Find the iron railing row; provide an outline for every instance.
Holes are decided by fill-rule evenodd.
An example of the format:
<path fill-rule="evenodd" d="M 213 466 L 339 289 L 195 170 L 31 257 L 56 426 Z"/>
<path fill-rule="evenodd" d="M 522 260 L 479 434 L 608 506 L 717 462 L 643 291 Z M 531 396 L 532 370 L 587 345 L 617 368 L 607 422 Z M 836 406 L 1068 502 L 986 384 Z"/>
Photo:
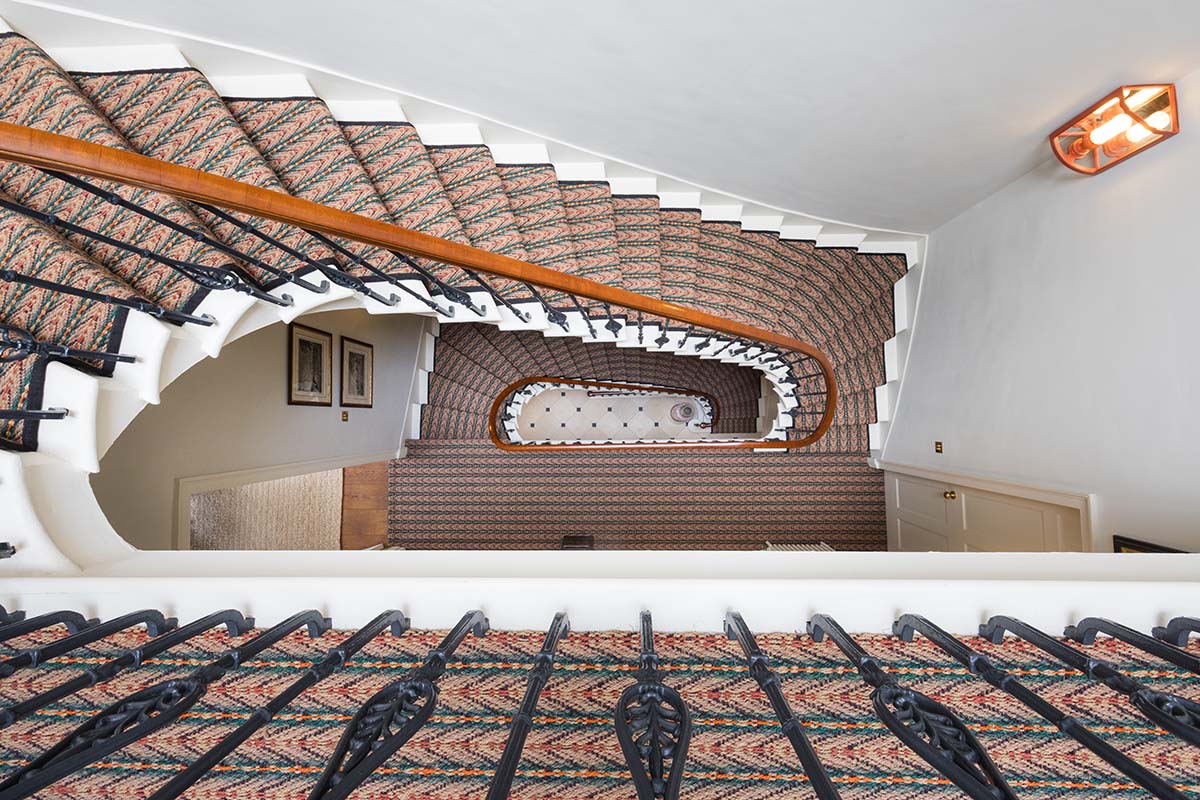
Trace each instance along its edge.
<path fill-rule="evenodd" d="M 288 285 L 323 294 L 334 284 L 385 306 L 395 306 L 405 294 L 419 302 L 428 314 L 450 320 L 460 306 L 479 318 L 487 315 L 489 303 L 506 310 L 523 323 L 531 322 L 535 309 L 544 312 L 548 324 L 599 339 L 604 330 L 615 336 L 635 327 L 638 343 L 678 349 L 687 344 L 689 353 L 709 356 L 753 354 L 759 365 L 777 369 L 785 390 L 801 391 L 806 401 L 792 411 L 792 438 L 767 446 L 798 447 L 814 442 L 831 424 L 836 395 L 832 366 L 812 348 L 789 338 L 576 277 L 546 278 L 548 270 L 467 247 L 461 256 L 423 257 L 442 265 L 437 272 L 422 263 L 420 247 L 401 244 L 405 236 L 427 237 L 387 224 L 388 245 L 344 229 L 380 223 L 185 168 L 28 128 L 0 123 L 0 157 L 29 165 L 51 179 L 138 216 L 150 230 L 188 237 L 230 258 L 222 267 L 182 260 L 144 245 L 165 237 L 137 234 L 135 242 L 89 224 L 87 220 L 68 219 L 10 198 L 0 198 L 0 209 L 31 219 L 78 241 L 96 244 L 163 267 L 205 290 L 237 292 L 280 307 L 294 306 L 294 296 L 278 288 Z M 262 247 L 257 255 L 209 233 L 174 221 L 109 188 L 113 181 L 168 192 L 245 233 Z M 143 298 L 123 297 L 0 267 L 0 282 L 68 295 L 81 301 L 140 311 L 174 325 L 212 326 L 212 316 L 169 309 Z M 31 358 L 112 364 L 133 360 L 128 354 L 78 349 L 65 342 L 41 341 L 28 330 L 0 324 L 0 362 Z M 17 408 L 0 411 L 0 420 L 50 420 L 63 418 L 66 409 Z M 320 256 L 268 234 L 266 221 L 290 223 Z M 362 256 L 359 244 L 370 244 L 383 259 Z M 757 331 L 774 345 L 730 331 Z M 707 318 L 724 331 L 696 322 L 697 317 Z M 140 178 L 150 170 L 155 180 Z M 466 247 L 445 242 L 452 250 Z"/>
<path fill-rule="evenodd" d="M 180 678 L 168 679 L 125 697 L 98 712 L 51 747 L 0 780 L 0 800 L 28 797 L 173 723 L 201 700 L 214 682 L 303 627 L 313 639 L 330 630 L 332 620 L 308 609 L 260 632 Z M 974 800 L 1011 800 L 1017 797 L 961 713 L 897 680 L 880 660 L 870 654 L 829 615 L 816 614 L 806 630 L 818 641 L 829 635 L 870 688 L 873 713 L 901 743 Z M 29 617 L 0 607 L 0 643 L 61 624 L 68 635 L 15 653 L 0 663 L 0 679 L 60 658 L 125 629 L 143 624 L 153 638 L 0 712 L 1 729 L 90 687 L 112 680 L 192 638 L 223 625 L 237 638 L 253 631 L 255 621 L 232 609 L 217 611 L 183 626 L 155 610 L 136 611 L 102 622 L 68 610 Z M 354 713 L 309 795 L 310 800 L 336 800 L 347 797 L 409 742 L 437 711 L 440 680 L 460 644 L 470 635 L 485 636 L 490 626 L 482 611 L 465 613 L 421 664 L 377 691 Z M 650 613 L 641 613 L 640 652 L 632 683 L 622 692 L 614 710 L 614 730 L 639 800 L 675 800 L 680 793 L 693 725 L 687 704 L 658 662 Z M 892 632 L 905 642 L 919 633 L 975 675 L 1018 701 L 1156 797 L 1183 800 L 1180 790 L 1058 708 L 963 641 L 919 615 L 905 614 L 895 621 Z M 1126 697 L 1135 710 L 1183 744 L 1200 747 L 1200 704 L 1156 689 L 1018 619 L 996 615 L 980 627 L 980 636 L 1000 644 L 1007 632 L 1039 648 L 1072 669 Z M 178 798 L 311 687 L 345 666 L 361 649 L 386 631 L 397 637 L 408 631 L 410 620 L 400 611 L 388 609 L 315 661 L 284 689 L 246 716 L 241 723 L 150 795 L 153 800 Z M 818 799 L 831 800 L 841 797 L 784 694 L 783 685 L 741 614 L 731 611 L 724 620 L 726 634 L 740 645 L 750 675 L 762 690 Z M 556 613 L 530 668 L 523 698 L 515 712 L 487 793 L 488 800 L 507 798 L 543 691 L 552 678 L 558 646 L 571 630 L 566 613 Z M 1066 629 L 1066 638 L 1090 643 L 1101 632 L 1198 675 L 1197 658 L 1181 649 L 1190 634 L 1200 633 L 1200 618 L 1180 617 L 1147 635 L 1109 620 L 1089 617 Z"/>

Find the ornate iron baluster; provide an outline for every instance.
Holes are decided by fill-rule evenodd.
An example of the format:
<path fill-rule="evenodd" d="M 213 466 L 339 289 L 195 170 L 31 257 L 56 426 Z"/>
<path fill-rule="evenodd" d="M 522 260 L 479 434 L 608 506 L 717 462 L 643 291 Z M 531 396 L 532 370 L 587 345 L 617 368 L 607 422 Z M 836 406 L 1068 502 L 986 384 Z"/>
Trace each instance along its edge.
<path fill-rule="evenodd" d="M 0 273 L 0 280 L 44 289 L 102 303 L 136 310 L 169 322 L 181 324 L 189 323 L 207 326 L 215 325 L 215 318 L 207 314 L 199 316 L 171 310 L 142 299 L 117 297 L 50 281 L 22 274 L 9 269 L 2 269 Z"/>
<path fill-rule="evenodd" d="M 83 226 L 63 220 L 54 215 L 35 211 L 0 197 L 0 206 L 43 223 L 55 229 L 67 231 L 158 263 L 168 267 L 201 286 L 213 290 L 233 290 L 279 306 L 287 307 L 293 304 L 292 298 L 285 294 L 277 298 L 264 291 L 247 276 L 242 275 L 230 268 L 210 266 L 164 256 L 143 247 L 119 240 Z"/>
<path fill-rule="evenodd" d="M 199 230 L 190 228 L 125 199 L 115 192 L 106 191 L 84 179 L 44 168 L 39 168 L 43 173 L 98 197 L 113 205 L 123 208 L 228 255 L 244 263 L 253 265 L 278 278 L 292 282 L 309 291 L 320 293 L 327 291 L 327 284 L 323 287 L 315 285 L 239 250 Z"/>
<path fill-rule="evenodd" d="M 589 334 L 593 339 L 598 338 L 591 319 L 587 311 L 576 296 L 572 294 L 568 296 L 577 312 L 581 315 L 582 319 L 588 328 Z"/>
<path fill-rule="evenodd" d="M 557 325 L 565 331 L 569 331 L 565 314 L 549 305 L 539 290 L 532 284 L 526 282 L 521 285 L 529 291 L 531 295 L 540 305 L 547 315 L 547 320 L 551 323 Z"/>
<path fill-rule="evenodd" d="M 1033 644 L 1055 658 L 1115 691 L 1126 696 L 1134 707 L 1158 726 L 1195 746 L 1200 747 L 1200 704 L 1175 695 L 1155 690 L 1122 673 L 1112 663 L 1092 657 L 1015 618 L 1004 616 L 994 616 L 980 627 L 979 635 L 995 644 L 1001 644 L 1006 631 Z"/>
<path fill-rule="evenodd" d="M 107 352 L 84 350 L 62 345 L 37 340 L 26 330 L 4 323 L 0 323 L 0 353 L 7 350 L 7 354 L 0 354 L 0 363 L 20 361 L 30 357 L 92 359 L 115 363 L 133 363 L 137 361 L 135 356 Z"/>
<path fill-rule="evenodd" d="M 605 325 L 604 328 L 614 335 L 619 334 L 622 329 L 622 324 L 615 319 L 611 306 L 605 302 L 604 307 L 608 320 Z"/>
<path fill-rule="evenodd" d="M 1200 659 L 1178 648 L 1133 629 L 1105 618 L 1087 617 L 1072 625 L 1065 628 L 1063 636 L 1086 645 L 1094 644 L 1097 633 L 1102 633 L 1134 646 L 1148 653 L 1193 673 L 1200 674 Z"/>
<path fill-rule="evenodd" d="M 449 659 L 468 634 L 483 636 L 489 630 L 488 621 L 480 610 L 466 613 L 447 634 L 436 649 L 429 651 L 423 664 L 386 686 L 364 703 L 347 726 L 325 769 L 309 794 L 309 800 L 337 800 L 345 798 L 424 726 L 436 707 L 439 695 L 437 681 L 445 671 Z"/>
<path fill-rule="evenodd" d="M 256 732 L 268 723 L 302 693 L 344 666 L 348 660 L 384 630 L 390 627 L 392 636 L 401 636 L 409 627 L 409 619 L 399 610 L 389 610 L 382 613 L 338 646 L 330 649 L 320 661 L 313 664 L 295 681 L 266 704 L 255 709 L 243 723 L 151 795 L 149 800 L 164 800 L 177 797 L 198 781 L 210 770 L 218 765 Z"/>
<path fill-rule="evenodd" d="M 461 271 L 487 291 L 492 298 L 494 302 L 507 308 L 522 322 L 530 322 L 531 316 L 517 308 L 512 302 L 501 294 L 489 283 L 475 271 L 462 267 L 458 267 Z"/>
<path fill-rule="evenodd" d="M 466 307 L 478 316 L 486 316 L 486 307 L 476 306 L 469 294 L 463 290 L 448 284 L 433 273 L 421 266 L 411 257 L 399 251 L 389 250 L 392 255 L 405 264 L 427 281 L 427 285 L 431 284 L 437 288 L 439 292 L 452 302 L 458 303 Z M 482 286 L 492 294 L 491 287 L 482 281 L 477 274 L 471 270 L 459 267 L 460 271 L 475 279 Z"/>
<path fill-rule="evenodd" d="M 644 321 L 643 312 L 638 311 L 637 316 L 637 340 L 639 345 L 643 343 L 643 333 Z"/>
<path fill-rule="evenodd" d="M 758 646 L 754 636 L 739 612 L 730 612 L 725 616 L 724 626 L 727 637 L 737 640 L 747 659 L 750 674 L 767 697 L 786 737 L 792 745 L 819 800 L 837 800 L 841 797 L 803 731 L 802 724 L 791 708 L 782 691 L 780 680 L 770 667 L 769 660 Z"/>
<path fill-rule="evenodd" d="M 26 613 L 22 610 L 15 610 L 11 612 L 7 611 L 3 605 L 0 605 L 0 625 L 5 625 L 25 619 Z"/>
<path fill-rule="evenodd" d="M 888 729 L 909 748 L 975 800 L 1017 800 L 1015 795 L 971 730 L 947 707 L 918 691 L 900 684 L 827 614 L 817 614 L 808 622 L 807 629 L 814 640 L 820 642 L 828 634 L 847 658 L 855 665 L 865 683 L 874 689 L 870 695 L 875 713 Z"/>
<path fill-rule="evenodd" d="M 639 800 L 674 800 L 678 797 L 692 725 L 687 706 L 676 690 L 663 684 L 654 645 L 651 613 L 643 610 L 640 617 L 640 656 L 634 684 L 624 690 L 617 703 L 614 717 L 617 736 L 626 762 L 630 769 Z"/>
<path fill-rule="evenodd" d="M 1155 638 L 1179 647 L 1186 646 L 1190 634 L 1200 634 L 1200 618 L 1180 616 L 1170 620 L 1166 626 L 1152 628 L 1152 634 Z"/>
<path fill-rule="evenodd" d="M 719 356 L 722 352 L 737 342 L 734 338 L 726 341 L 726 343 L 712 354 L 713 357 Z"/>
<path fill-rule="evenodd" d="M 524 745 L 533 724 L 532 717 L 541 693 L 548 681 L 553 669 L 555 652 L 560 641 L 568 635 L 570 626 L 566 612 L 559 612 L 554 616 L 543 643 L 528 674 L 526 690 L 521 704 L 512 721 L 506 743 L 486 796 L 486 800 L 507 800 Z"/>
<path fill-rule="evenodd" d="M 151 636 L 157 636 L 176 627 L 176 618 L 165 619 L 161 612 L 154 610 L 141 610 L 90 626 L 79 632 L 39 647 L 24 649 L 0 663 L 0 678 L 8 677 L 22 668 L 33 667 L 83 646 L 93 643 L 123 629 L 143 623 Z"/>
<path fill-rule="evenodd" d="M 70 634 L 75 634 L 91 626 L 99 623 L 99 619 L 87 619 L 77 612 L 64 610 L 44 614 L 29 618 L 15 619 L 0 627 L 0 642 L 4 642 L 17 637 L 58 624 L 63 624 Z"/>
<path fill-rule="evenodd" d="M 663 347 L 670 341 L 669 334 L 671 332 L 669 322 L 664 320 L 664 322 L 660 331 L 660 335 L 653 342 L 659 347 Z"/>
<path fill-rule="evenodd" d="M 244 617 L 239 611 L 229 609 L 213 613 L 156 638 L 139 647 L 124 651 L 120 656 L 96 667 L 91 668 L 67 681 L 8 708 L 0 710 L 0 728 L 5 727 L 81 690 L 107 681 L 129 668 L 137 669 L 147 660 L 192 637 L 217 626 L 226 625 L 229 636 L 239 636 L 253 628 L 253 619 Z"/>
<path fill-rule="evenodd" d="M 315 638 L 329 629 L 330 622 L 317 611 L 310 610 L 297 614 L 182 678 L 167 680 L 128 696 L 98 713 L 39 756 L 0 781 L 0 800 L 18 800 L 29 796 L 55 783 L 70 774 L 133 743 L 170 724 L 202 698 L 210 684 L 301 627 L 307 626 L 309 635 Z"/>
<path fill-rule="evenodd" d="M 1095 735 L 1076 718 L 1068 715 L 1019 682 L 1015 676 L 994 666 L 985 655 L 976 651 L 922 616 L 905 613 L 893 624 L 893 633 L 905 642 L 912 642 L 914 631 L 919 632 L 953 658 L 965 666 L 971 674 L 980 677 L 993 686 L 1013 696 L 1063 733 L 1094 753 L 1111 766 L 1162 800 L 1185 800 L 1184 796 L 1171 785 Z"/>

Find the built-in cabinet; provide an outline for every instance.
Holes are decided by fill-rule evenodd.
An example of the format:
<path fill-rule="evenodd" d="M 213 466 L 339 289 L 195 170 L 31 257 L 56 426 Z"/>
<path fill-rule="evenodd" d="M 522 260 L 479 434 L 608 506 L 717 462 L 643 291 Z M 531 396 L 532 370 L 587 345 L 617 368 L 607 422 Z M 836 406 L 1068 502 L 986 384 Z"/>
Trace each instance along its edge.
<path fill-rule="evenodd" d="M 1060 499 L 1051 493 L 1007 488 L 988 481 L 988 489 L 961 479 L 950 481 L 935 473 L 916 474 L 885 470 L 889 550 L 906 551 L 1009 552 L 1081 551 L 1090 549 L 1090 534 L 1086 531 L 1087 507 L 1068 495 Z M 1046 500 L 1048 494 L 1058 503 Z"/>

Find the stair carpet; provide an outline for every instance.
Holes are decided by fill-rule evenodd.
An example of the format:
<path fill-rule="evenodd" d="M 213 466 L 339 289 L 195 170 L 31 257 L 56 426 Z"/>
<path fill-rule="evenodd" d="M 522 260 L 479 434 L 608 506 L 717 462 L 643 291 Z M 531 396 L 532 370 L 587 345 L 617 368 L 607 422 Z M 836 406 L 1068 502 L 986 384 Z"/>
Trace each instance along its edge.
<path fill-rule="evenodd" d="M 486 145 L 424 145 L 411 124 L 389 121 L 339 123 L 318 97 L 222 98 L 202 74 L 191 67 L 66 75 L 41 49 L 17 33 L 0 36 L 0 119 L 129 150 L 369 216 L 794 335 L 822 347 L 834 362 L 843 396 L 833 430 L 812 448 L 816 452 L 865 452 L 875 386 L 884 381 L 881 343 L 891 335 L 891 285 L 905 270 L 904 256 L 817 249 L 812 242 L 781 240 L 778 234 L 742 230 L 738 223 L 702 221 L 699 209 L 662 208 L 655 195 L 614 196 L 604 181 L 558 180 L 551 165 L 497 164 Z M 248 255 L 240 260 L 194 237 L 166 230 L 133 213 L 20 165 L 0 164 L 0 193 L 35 209 L 186 261 L 233 268 L 270 286 L 280 283 L 274 269 L 303 274 L 319 262 L 340 261 L 354 275 L 371 274 L 299 229 L 263 221 L 262 230 L 303 254 L 304 260 L 291 259 L 235 226 L 193 206 L 152 192 L 96 183 Z M 34 240 L 70 252 L 70 258 L 53 258 L 60 279 L 99 286 L 112 295 L 144 298 L 171 310 L 193 310 L 208 291 L 156 262 L 4 212 L 0 218 L 12 241 Z M 43 340 L 83 349 L 117 351 L 125 309 L 54 296 L 40 289 L 4 283 L 0 288 L 0 320 L 26 328 Z M 5 366 L 0 377 L 0 408 L 37 408 L 44 362 L 28 359 Z M 4 421 L 0 426 L 0 446 L 21 450 L 36 449 L 38 422 Z M 353 256 L 387 273 L 411 277 L 413 272 L 393 255 L 365 245 L 344 243 Z M 448 284 L 470 282 L 460 271 L 420 261 Z M 510 282 L 496 280 L 497 289 L 510 297 L 518 290 Z M 112 366 L 73 364 L 110 374 Z M 15 264 L 34 270 L 34 254 Z"/>
<path fill-rule="evenodd" d="M 657 385 L 705 392 L 715 397 L 719 411 L 716 433 L 740 433 L 752 439 L 757 426 L 761 393 L 761 373 L 753 369 L 717 361 L 678 357 L 672 354 L 617 347 L 611 343 L 587 343 L 568 337 L 547 338 L 533 331 L 501 331 L 485 324 L 458 324 L 443 327 L 435 347 L 434 368 L 429 377 L 428 399 L 421 413 L 422 439 L 488 441 L 488 417 L 493 400 L 508 386 L 522 379 L 539 376 Z M 551 430 L 545 438 L 557 439 Z"/>

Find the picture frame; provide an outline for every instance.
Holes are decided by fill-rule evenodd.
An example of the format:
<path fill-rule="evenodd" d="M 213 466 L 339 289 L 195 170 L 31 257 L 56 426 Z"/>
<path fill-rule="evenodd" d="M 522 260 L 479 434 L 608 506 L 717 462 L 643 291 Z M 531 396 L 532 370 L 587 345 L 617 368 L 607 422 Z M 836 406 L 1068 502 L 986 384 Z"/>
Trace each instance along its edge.
<path fill-rule="evenodd" d="M 288 351 L 288 397 L 288 405 L 332 407 L 333 382 L 332 361 L 333 334 L 295 323 L 288 325 L 289 342 Z"/>
<path fill-rule="evenodd" d="M 1131 553 L 1184 553 L 1185 551 L 1119 535 L 1113 535 L 1113 552 L 1122 554 Z"/>
<path fill-rule="evenodd" d="M 341 336 L 340 404 L 342 407 L 365 408 L 373 408 L 373 345 L 345 336 Z"/>

